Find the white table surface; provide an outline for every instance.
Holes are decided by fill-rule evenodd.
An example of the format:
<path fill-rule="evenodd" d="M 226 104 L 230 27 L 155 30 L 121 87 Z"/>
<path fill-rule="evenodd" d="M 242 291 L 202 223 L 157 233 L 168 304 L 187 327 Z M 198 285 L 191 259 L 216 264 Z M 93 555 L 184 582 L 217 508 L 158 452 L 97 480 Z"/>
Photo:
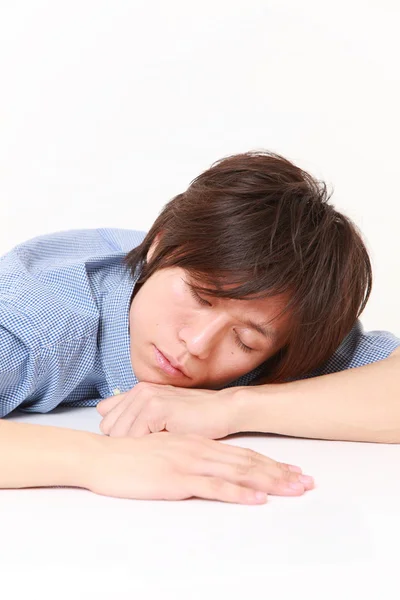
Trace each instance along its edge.
<path fill-rule="evenodd" d="M 297 464 L 316 479 L 316 488 L 301 497 L 269 497 L 269 503 L 261 506 L 241 506 L 195 499 L 180 502 L 127 500 L 103 497 L 82 489 L 68 488 L 0 490 L 1 539 L 0 550 L 0 597 L 5 599 L 24 598 L 125 598 L 184 598 L 189 600 L 203 598 L 340 598 L 344 600 L 360 598 L 400 598 L 400 589 L 398 541 L 400 537 L 400 445 L 388 445 L 310 440 L 263 435 L 230 436 L 227 442 L 256 450 L 278 460 Z M 14 414 L 13 420 L 61 426 L 98 432 L 100 417 L 94 408 L 58 409 L 48 414 Z"/>

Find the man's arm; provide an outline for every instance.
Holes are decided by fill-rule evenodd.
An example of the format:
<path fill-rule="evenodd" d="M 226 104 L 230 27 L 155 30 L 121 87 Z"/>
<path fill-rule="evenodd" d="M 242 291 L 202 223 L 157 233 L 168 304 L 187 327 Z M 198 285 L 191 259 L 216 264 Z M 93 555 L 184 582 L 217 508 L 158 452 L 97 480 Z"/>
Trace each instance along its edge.
<path fill-rule="evenodd" d="M 232 429 L 238 431 L 265 432 L 300 437 L 323 439 L 391 443 L 400 443 L 400 348 L 396 348 L 388 358 L 360 367 L 312 378 L 281 384 L 269 384 L 237 388 L 236 392 L 234 421 Z"/>
<path fill-rule="evenodd" d="M 246 449 L 225 445 L 222 453 L 220 443 L 199 438 L 161 433 L 141 439 L 125 438 L 111 438 L 83 431 L 0 420 L 0 488 L 16 488 L 62 486 L 82 487 L 102 495 L 125 498 L 152 499 L 183 499 L 194 496 L 244 504 L 258 504 L 266 502 L 267 493 L 297 497 L 313 487 L 312 477 L 303 475 L 300 468 L 279 463 Z M 203 458 L 207 449 L 207 461 Z"/>
<path fill-rule="evenodd" d="M 0 488 L 15 488 L 61 486 L 85 487 L 90 462 L 96 450 L 100 449 L 102 436 L 88 432 L 57 427 L 15 422 L 5 419 L 0 419 Z"/>

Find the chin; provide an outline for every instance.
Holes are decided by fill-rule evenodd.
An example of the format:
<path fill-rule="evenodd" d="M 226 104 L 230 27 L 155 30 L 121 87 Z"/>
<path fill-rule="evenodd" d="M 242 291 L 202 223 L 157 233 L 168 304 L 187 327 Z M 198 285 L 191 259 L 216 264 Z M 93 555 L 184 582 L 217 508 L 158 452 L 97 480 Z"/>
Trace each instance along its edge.
<path fill-rule="evenodd" d="M 140 373 L 136 376 L 139 382 L 144 382 L 157 384 L 161 384 L 165 385 L 167 383 L 165 379 L 162 375 L 155 372 L 155 374 L 152 370 L 148 370 L 150 371 L 144 373 Z"/>
<path fill-rule="evenodd" d="M 171 385 L 177 387 L 193 387 L 191 386 L 182 384 L 181 380 L 175 382 L 174 378 L 168 376 L 168 374 L 164 374 L 156 369 L 146 367 L 142 370 L 139 368 L 137 374 L 134 370 L 135 375 L 139 382 L 144 382 L 156 384 L 161 385 Z"/>
<path fill-rule="evenodd" d="M 152 369 L 145 365 L 143 368 L 138 367 L 137 371 L 133 366 L 133 371 L 136 377 L 139 382 L 144 382 L 161 384 L 164 383 L 161 373 L 158 373 L 156 369 Z"/>

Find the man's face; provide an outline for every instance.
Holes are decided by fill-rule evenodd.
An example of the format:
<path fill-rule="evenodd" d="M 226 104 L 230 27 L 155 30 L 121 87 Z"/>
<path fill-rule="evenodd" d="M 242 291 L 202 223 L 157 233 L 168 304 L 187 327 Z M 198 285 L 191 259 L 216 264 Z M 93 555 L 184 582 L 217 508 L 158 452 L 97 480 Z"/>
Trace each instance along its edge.
<path fill-rule="evenodd" d="M 245 324 L 246 319 L 260 325 L 271 320 L 282 310 L 286 299 L 282 297 L 256 300 L 241 300 L 200 295 L 201 301 L 195 297 L 188 283 L 201 283 L 192 281 L 184 269 L 176 267 L 158 270 L 139 288 L 132 300 L 129 319 L 130 329 L 130 349 L 132 368 L 139 381 L 195 388 L 218 389 L 251 371 L 276 353 L 283 345 L 283 340 L 287 330 L 287 315 L 277 319 L 269 327 L 277 331 L 277 338 L 267 336 Z M 186 373 L 176 371 L 169 373 L 164 370 L 159 362 L 156 348 L 173 362 L 178 363 Z M 247 350 L 242 344 L 252 349 Z"/>

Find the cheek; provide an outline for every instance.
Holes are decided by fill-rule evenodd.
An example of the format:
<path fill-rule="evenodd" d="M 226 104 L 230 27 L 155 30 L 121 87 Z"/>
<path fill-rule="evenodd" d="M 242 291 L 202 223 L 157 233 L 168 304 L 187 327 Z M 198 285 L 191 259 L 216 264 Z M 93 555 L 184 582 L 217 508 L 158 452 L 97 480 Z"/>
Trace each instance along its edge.
<path fill-rule="evenodd" d="M 163 285 L 158 284 L 147 288 L 144 294 L 139 294 L 133 302 L 131 310 L 131 316 L 130 320 L 132 327 L 148 332 L 161 325 L 169 326 L 180 323 L 185 312 L 186 300 L 184 292 L 180 287 L 178 283 L 173 283 L 166 281 Z"/>
<path fill-rule="evenodd" d="M 180 278 L 175 278 L 171 283 L 171 284 L 168 288 L 168 297 L 175 302 L 177 302 L 180 306 L 184 306 L 187 301 L 187 291 L 183 282 Z"/>
<path fill-rule="evenodd" d="M 188 322 L 192 309 L 190 305 L 190 299 L 188 299 L 188 294 L 182 282 L 178 280 L 171 283 L 171 284 L 162 296 L 162 303 L 160 309 L 165 316 L 165 320 L 168 324 L 173 325 L 179 328 L 183 326 Z"/>
<path fill-rule="evenodd" d="M 146 290 L 146 293 L 141 294 L 139 293 L 133 300 L 130 311 L 130 318 L 129 316 L 131 335 L 132 331 L 136 336 L 135 340 L 146 336 L 154 326 L 154 324 L 160 321 L 158 312 L 157 311 L 157 305 L 154 301 L 154 297 L 150 292 L 152 290 Z"/>
<path fill-rule="evenodd" d="M 151 305 L 145 298 L 137 297 L 136 302 L 133 303 L 131 309 L 131 323 L 136 327 L 142 324 L 147 323 L 149 315 L 152 311 Z"/>

